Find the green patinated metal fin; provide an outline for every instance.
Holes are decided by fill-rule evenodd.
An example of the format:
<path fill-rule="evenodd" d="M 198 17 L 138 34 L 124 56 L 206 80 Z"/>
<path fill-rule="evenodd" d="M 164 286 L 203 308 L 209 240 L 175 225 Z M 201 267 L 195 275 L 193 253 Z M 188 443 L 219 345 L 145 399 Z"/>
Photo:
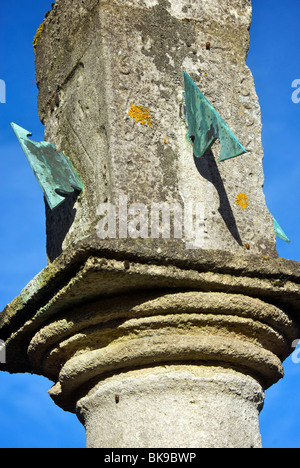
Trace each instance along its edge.
<path fill-rule="evenodd" d="M 273 223 L 275 232 L 277 237 L 283 240 L 288 243 L 292 242 L 290 240 L 282 229 L 278 223 L 273 216 Z"/>
<path fill-rule="evenodd" d="M 186 104 L 187 122 L 189 130 L 189 135 L 194 145 L 194 155 L 199 158 L 203 156 L 211 147 L 215 141 L 219 138 L 221 146 L 221 153 L 219 159 L 221 161 L 238 156 L 247 152 L 245 148 L 241 144 L 230 129 L 210 103 L 205 97 L 188 74 L 184 71 L 185 89 L 185 98 Z"/>
<path fill-rule="evenodd" d="M 53 144 L 46 142 L 36 142 L 29 139 L 28 136 L 32 136 L 32 134 L 16 124 L 10 123 L 17 137 L 31 167 L 42 190 L 50 208 L 53 209 L 60 205 L 68 194 L 74 193 L 74 191 L 81 192 L 83 188 L 82 184 L 74 170 L 70 161 L 63 152 L 58 152 Z"/>

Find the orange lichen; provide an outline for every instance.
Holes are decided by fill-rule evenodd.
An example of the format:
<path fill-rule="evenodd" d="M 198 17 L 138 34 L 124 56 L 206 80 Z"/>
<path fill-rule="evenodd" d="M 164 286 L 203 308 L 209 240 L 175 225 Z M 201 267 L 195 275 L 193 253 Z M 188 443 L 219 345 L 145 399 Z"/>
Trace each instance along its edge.
<path fill-rule="evenodd" d="M 240 193 L 236 198 L 236 204 L 240 206 L 242 209 L 246 209 L 248 207 L 249 203 L 249 201 L 248 196 L 244 193 Z"/>
<path fill-rule="evenodd" d="M 35 49 L 38 43 L 40 37 L 43 31 L 44 27 L 44 22 L 43 22 L 38 29 L 34 38 L 33 43 L 33 48 Z"/>
<path fill-rule="evenodd" d="M 132 104 L 130 109 L 128 113 L 130 117 L 135 118 L 136 122 L 140 123 L 143 125 L 148 124 L 151 128 L 152 124 L 151 118 L 149 110 L 141 106 L 136 106 Z"/>

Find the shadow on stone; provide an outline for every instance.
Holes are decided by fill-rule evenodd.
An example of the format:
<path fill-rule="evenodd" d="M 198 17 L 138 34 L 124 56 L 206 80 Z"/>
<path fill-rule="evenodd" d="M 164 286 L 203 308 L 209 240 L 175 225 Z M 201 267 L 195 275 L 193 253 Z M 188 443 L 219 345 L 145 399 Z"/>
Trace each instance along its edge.
<path fill-rule="evenodd" d="M 62 204 L 52 210 L 49 207 L 45 199 L 46 221 L 46 235 L 47 239 L 46 242 L 48 261 L 53 262 L 62 252 L 62 247 L 64 240 L 74 221 L 76 213 L 76 209 L 73 207 L 79 194 L 75 192 L 71 195 L 67 196 Z"/>
<path fill-rule="evenodd" d="M 229 201 L 221 176 L 212 151 L 210 149 L 205 156 L 206 157 L 198 158 L 194 157 L 195 165 L 200 175 L 213 184 L 217 191 L 219 196 L 220 205 L 218 210 L 231 234 L 238 244 L 242 246 L 243 245 L 235 220 Z"/>

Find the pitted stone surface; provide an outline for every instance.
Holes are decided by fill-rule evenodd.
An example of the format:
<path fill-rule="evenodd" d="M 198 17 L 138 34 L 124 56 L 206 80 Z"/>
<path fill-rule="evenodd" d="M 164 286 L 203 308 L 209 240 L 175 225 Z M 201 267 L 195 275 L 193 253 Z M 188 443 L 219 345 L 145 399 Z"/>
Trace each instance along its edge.
<path fill-rule="evenodd" d="M 99 203 L 110 202 L 119 208 L 119 195 L 128 196 L 128 203 L 143 203 L 149 210 L 151 203 L 177 203 L 183 207 L 188 203 L 200 203 L 203 209 L 203 228 L 201 238 L 191 245 L 196 248 L 241 252 L 248 256 L 245 244 L 249 244 L 252 253 L 277 255 L 272 218 L 265 204 L 260 110 L 251 73 L 246 64 L 251 16 L 251 4 L 249 0 L 221 1 L 170 1 L 166 0 L 140 1 L 65 1 L 59 0 L 45 20 L 45 26 L 36 48 L 37 79 L 39 86 L 39 112 L 46 128 L 46 138 L 65 151 L 82 177 L 85 187 L 84 193 L 74 205 L 74 200 L 54 213 L 47 212 L 48 253 L 50 261 L 70 244 L 96 232 L 96 227 L 100 218 L 96 211 Z M 218 141 L 206 156 L 196 160 L 193 156 L 193 148 L 187 137 L 187 129 L 183 114 L 184 70 L 189 74 L 249 152 L 234 159 L 218 163 Z M 129 113 L 133 106 L 145 109 L 152 123 L 143 125 Z M 244 192 L 250 202 L 245 210 L 236 203 L 237 196 Z M 151 239 L 154 246 L 159 245 L 160 239 Z M 207 40 L 211 45 L 210 50 L 205 49 Z"/>
<path fill-rule="evenodd" d="M 260 385 L 252 378 L 216 367 L 186 366 L 168 366 L 140 371 L 135 371 L 115 376 L 97 385 L 83 398 L 79 400 L 77 407 L 79 417 L 87 429 L 87 448 L 101 447 L 112 448 L 120 447 L 125 448 L 135 447 L 150 448 L 232 448 L 261 448 L 261 439 L 258 426 L 258 415 L 264 400 L 264 394 Z M 128 420 L 132 422 L 133 431 L 128 430 Z M 116 394 L 118 398 L 116 405 Z"/>

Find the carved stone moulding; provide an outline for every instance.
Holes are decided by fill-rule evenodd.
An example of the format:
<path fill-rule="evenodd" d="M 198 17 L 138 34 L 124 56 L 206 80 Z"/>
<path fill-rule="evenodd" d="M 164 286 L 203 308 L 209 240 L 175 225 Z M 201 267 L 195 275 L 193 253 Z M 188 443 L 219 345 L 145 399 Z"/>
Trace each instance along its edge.
<path fill-rule="evenodd" d="M 32 372 L 46 376 L 55 383 L 50 393 L 57 404 L 69 411 L 76 411 L 76 402 L 98 383 L 114 375 L 150 368 L 167 366 L 218 367 L 254 377 L 265 390 L 283 376 L 282 362 L 293 352 L 292 341 L 299 337 L 298 317 L 299 299 L 299 267 L 297 262 L 258 256 L 240 256 L 220 252 L 198 251 L 186 262 L 183 250 L 170 255 L 170 246 L 164 251 L 163 244 L 159 253 L 147 248 L 147 242 L 141 247 L 138 242 L 126 243 L 126 247 L 109 242 L 99 245 L 95 239 L 90 238 L 68 250 L 38 275 L 5 310 L 1 317 L 0 338 L 6 342 L 7 362 L 0 368 L 13 372 Z"/>
<path fill-rule="evenodd" d="M 175 292 L 158 290 L 150 295 L 142 292 L 132 295 L 122 295 L 112 298 L 104 298 L 79 306 L 72 307 L 57 315 L 33 336 L 28 347 L 28 357 L 35 371 L 48 377 L 56 383 L 49 393 L 53 399 L 65 409 L 74 411 L 77 400 L 99 381 L 109 376 L 138 369 L 161 366 L 191 366 L 202 365 L 230 368 L 255 377 L 265 389 L 283 376 L 282 360 L 290 353 L 289 343 L 296 337 L 294 324 L 285 312 L 270 304 L 244 295 L 193 291 Z"/>

